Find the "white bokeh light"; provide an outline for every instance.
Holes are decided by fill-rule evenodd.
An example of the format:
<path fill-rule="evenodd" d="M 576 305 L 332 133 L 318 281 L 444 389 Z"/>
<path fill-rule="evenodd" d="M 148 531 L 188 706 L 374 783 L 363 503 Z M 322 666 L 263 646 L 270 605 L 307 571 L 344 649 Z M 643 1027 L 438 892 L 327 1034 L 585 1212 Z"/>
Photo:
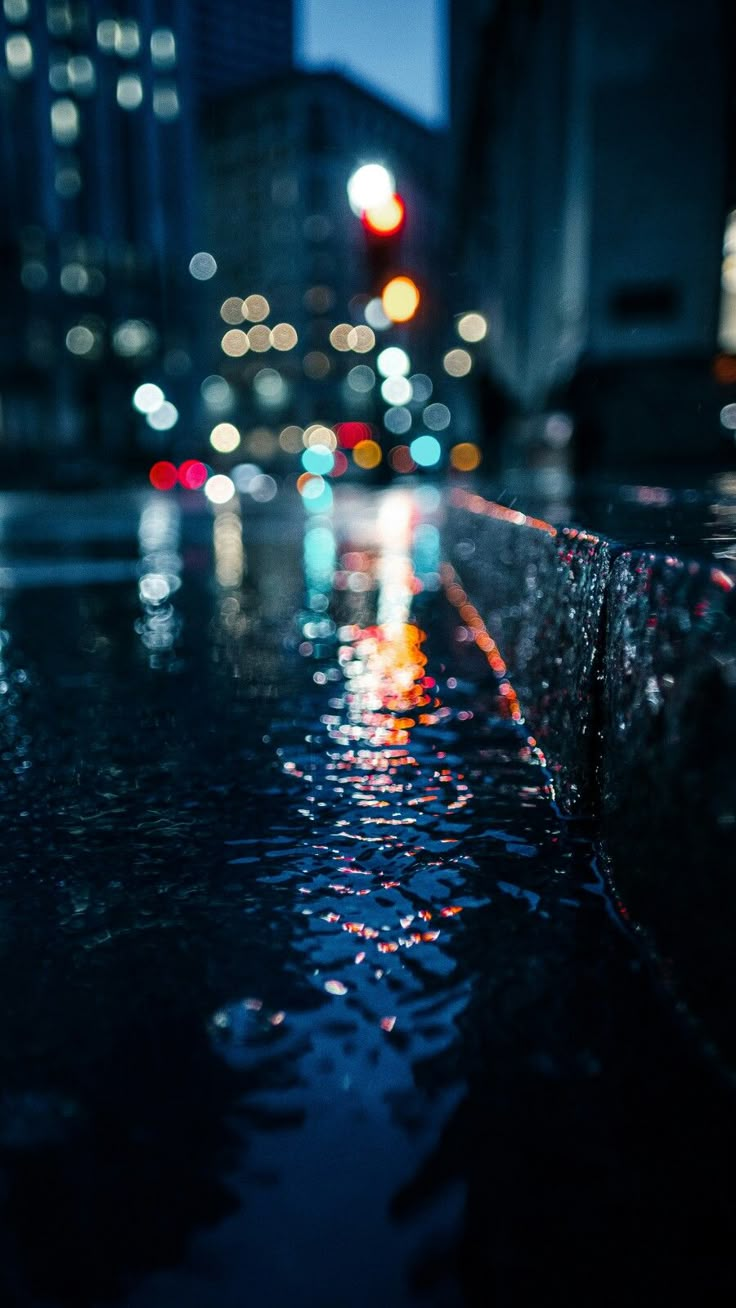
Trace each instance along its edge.
<path fill-rule="evenodd" d="M 209 501 L 216 505 L 225 504 L 234 496 L 236 488 L 231 478 L 223 474 L 215 474 L 206 481 L 204 492 Z"/>
<path fill-rule="evenodd" d="M 393 196 L 395 184 L 393 176 L 382 164 L 370 163 L 359 167 L 350 178 L 347 189 L 350 207 L 357 216 L 368 209 L 384 204 Z"/>

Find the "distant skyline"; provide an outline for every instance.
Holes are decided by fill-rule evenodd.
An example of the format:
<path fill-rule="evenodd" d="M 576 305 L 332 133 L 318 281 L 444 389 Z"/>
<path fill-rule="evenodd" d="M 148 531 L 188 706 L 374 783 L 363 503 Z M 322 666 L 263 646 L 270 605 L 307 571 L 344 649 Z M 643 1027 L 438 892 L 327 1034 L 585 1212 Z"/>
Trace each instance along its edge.
<path fill-rule="evenodd" d="M 447 23 L 447 0 L 295 0 L 295 52 L 298 65 L 310 67 L 328 67 L 345 72 L 431 126 L 445 126 L 448 114 Z"/>

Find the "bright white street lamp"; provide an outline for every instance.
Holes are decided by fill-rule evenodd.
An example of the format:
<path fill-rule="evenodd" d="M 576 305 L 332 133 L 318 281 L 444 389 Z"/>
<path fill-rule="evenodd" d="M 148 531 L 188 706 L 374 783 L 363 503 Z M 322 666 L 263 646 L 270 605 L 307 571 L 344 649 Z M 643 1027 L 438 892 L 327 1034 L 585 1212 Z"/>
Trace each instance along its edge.
<path fill-rule="evenodd" d="M 366 211 L 388 203 L 394 194 L 395 182 L 390 172 L 382 164 L 372 163 L 363 165 L 356 170 L 349 179 L 347 189 L 350 206 L 356 215 L 360 215 Z"/>

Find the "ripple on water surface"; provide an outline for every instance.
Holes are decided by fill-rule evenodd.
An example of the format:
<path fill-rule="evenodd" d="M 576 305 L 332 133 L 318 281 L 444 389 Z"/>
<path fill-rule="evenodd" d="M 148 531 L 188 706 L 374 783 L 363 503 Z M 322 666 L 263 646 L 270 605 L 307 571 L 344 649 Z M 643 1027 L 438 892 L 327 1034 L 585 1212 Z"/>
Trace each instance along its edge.
<path fill-rule="evenodd" d="M 733 1135 L 726 1103 L 687 1048 L 629 938 L 614 922 L 586 834 L 558 817 L 547 763 L 528 728 L 501 653 L 454 572 L 441 562 L 439 530 L 408 496 L 387 496 L 370 531 L 358 521 L 320 516 L 307 522 L 302 551 L 247 538 L 233 505 L 212 516 L 209 554 L 176 512 L 143 509 L 139 588 L 45 595 L 43 625 L 68 633 L 52 651 L 30 599 L 14 596 L 4 618 L 5 752 L 13 766 L 5 807 L 7 844 L 17 858 L 4 879 L 4 992 L 0 1151 L 11 1234 L 6 1272 L 12 1291 L 43 1302 L 96 1303 L 107 1297 L 138 1307 L 241 1304 L 244 1284 L 256 1304 L 484 1304 L 561 1283 L 578 1289 L 595 1266 L 614 1284 L 616 1250 L 667 1290 L 686 1272 L 701 1267 L 719 1288 L 729 1280 L 725 1234 L 733 1214 L 723 1159 Z"/>

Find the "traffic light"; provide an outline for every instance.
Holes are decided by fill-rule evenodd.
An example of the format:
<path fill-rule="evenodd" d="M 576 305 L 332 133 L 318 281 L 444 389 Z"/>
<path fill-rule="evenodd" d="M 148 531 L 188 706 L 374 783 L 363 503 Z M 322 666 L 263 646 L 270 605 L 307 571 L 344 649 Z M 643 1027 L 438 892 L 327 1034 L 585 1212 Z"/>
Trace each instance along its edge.
<path fill-rule="evenodd" d="M 375 297 L 381 297 L 386 284 L 402 270 L 401 246 L 405 217 L 404 203 L 398 195 L 392 194 L 389 199 L 379 205 L 364 210 L 360 216 L 363 229 L 367 274 L 367 284 L 365 290 Z"/>
<path fill-rule="evenodd" d="M 361 220 L 368 233 L 375 237 L 386 238 L 398 235 L 404 225 L 405 209 L 403 200 L 396 194 L 392 194 L 388 199 L 377 205 L 372 206 L 363 211 L 361 215 Z"/>

